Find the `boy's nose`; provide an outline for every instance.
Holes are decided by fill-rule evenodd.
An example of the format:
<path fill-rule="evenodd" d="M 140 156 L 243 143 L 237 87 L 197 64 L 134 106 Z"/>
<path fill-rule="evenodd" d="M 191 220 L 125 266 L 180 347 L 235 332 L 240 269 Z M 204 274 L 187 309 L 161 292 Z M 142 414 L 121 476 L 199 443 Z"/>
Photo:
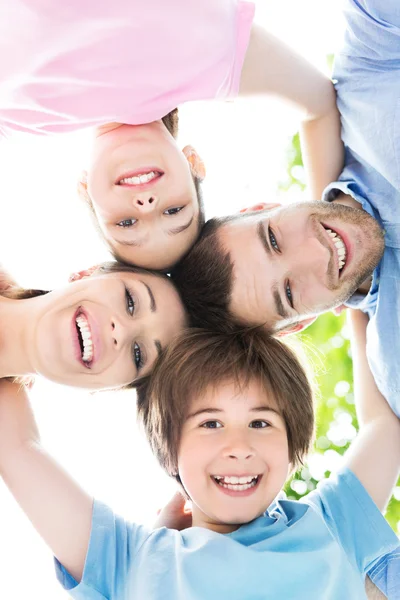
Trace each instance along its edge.
<path fill-rule="evenodd" d="M 153 211 L 156 207 L 158 203 L 158 198 L 154 195 L 141 195 L 137 196 L 133 199 L 133 203 L 137 210 L 138 210 L 142 213 L 149 212 Z"/>

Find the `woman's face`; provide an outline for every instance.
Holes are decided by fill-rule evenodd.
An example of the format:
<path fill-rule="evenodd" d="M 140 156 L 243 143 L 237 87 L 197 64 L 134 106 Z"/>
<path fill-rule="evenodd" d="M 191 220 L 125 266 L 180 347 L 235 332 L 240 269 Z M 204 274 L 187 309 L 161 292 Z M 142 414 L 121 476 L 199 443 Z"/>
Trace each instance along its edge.
<path fill-rule="evenodd" d="M 118 272 L 110 274 L 92 276 L 70 284 L 66 287 L 42 297 L 30 346 L 31 358 L 35 371 L 58 383 L 84 388 L 97 389 L 120 387 L 149 374 L 159 353 L 177 332 L 185 326 L 186 316 L 182 303 L 174 287 L 166 278 L 148 274 Z"/>

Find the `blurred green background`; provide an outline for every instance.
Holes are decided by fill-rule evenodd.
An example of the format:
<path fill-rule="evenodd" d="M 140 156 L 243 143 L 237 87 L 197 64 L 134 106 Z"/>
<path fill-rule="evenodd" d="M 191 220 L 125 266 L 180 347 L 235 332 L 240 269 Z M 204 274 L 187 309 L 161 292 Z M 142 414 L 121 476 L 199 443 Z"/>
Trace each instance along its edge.
<path fill-rule="evenodd" d="M 352 362 L 345 313 L 338 317 L 330 313 L 326 313 L 318 318 L 316 322 L 306 330 L 302 336 L 302 341 L 314 367 L 319 388 L 317 403 L 317 424 L 315 448 L 306 465 L 294 475 L 285 488 L 288 497 L 298 499 L 316 486 L 319 480 L 327 476 L 340 462 L 340 458 L 348 448 L 358 429 L 358 424 L 355 411 L 353 395 Z M 292 186 L 305 190 L 303 167 L 300 146 L 299 135 L 295 134 L 290 141 L 288 151 L 288 164 L 286 180 L 279 184 L 280 191 L 289 191 Z M 387 509 L 386 517 L 396 533 L 400 534 L 400 479 Z"/>

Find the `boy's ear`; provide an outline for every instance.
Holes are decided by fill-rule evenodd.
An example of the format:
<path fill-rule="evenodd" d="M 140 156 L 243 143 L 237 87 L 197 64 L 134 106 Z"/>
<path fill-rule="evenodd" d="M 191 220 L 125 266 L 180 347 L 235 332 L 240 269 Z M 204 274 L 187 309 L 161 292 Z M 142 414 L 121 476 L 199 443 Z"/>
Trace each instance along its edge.
<path fill-rule="evenodd" d="M 194 176 L 202 181 L 205 179 L 206 173 L 205 165 L 203 161 L 194 148 L 190 145 L 186 145 L 182 151 L 189 163 L 193 176 Z"/>
<path fill-rule="evenodd" d="M 98 270 L 100 265 L 96 265 L 87 269 L 79 271 L 79 272 L 72 273 L 69 277 L 68 281 L 71 282 L 78 281 L 87 277 L 89 277 Z"/>
<path fill-rule="evenodd" d="M 303 330 L 310 325 L 315 321 L 317 317 L 313 316 L 291 325 L 290 325 L 279 331 L 275 334 L 279 337 L 282 337 L 290 334 L 297 333 Z"/>
<path fill-rule="evenodd" d="M 248 207 L 246 207 L 240 210 L 239 213 L 255 212 L 265 210 L 272 210 L 272 209 L 280 207 L 282 205 L 279 203 L 258 203 L 258 204 Z"/>

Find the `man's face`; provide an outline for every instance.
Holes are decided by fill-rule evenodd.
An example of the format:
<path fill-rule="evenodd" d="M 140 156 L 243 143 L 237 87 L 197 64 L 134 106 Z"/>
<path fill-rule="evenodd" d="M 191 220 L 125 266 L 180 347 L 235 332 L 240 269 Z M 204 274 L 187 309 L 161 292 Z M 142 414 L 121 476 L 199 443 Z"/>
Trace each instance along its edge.
<path fill-rule="evenodd" d="M 229 309 L 237 317 L 247 322 L 264 323 L 282 328 L 309 316 L 316 315 L 337 306 L 349 298 L 372 272 L 382 256 L 384 247 L 383 234 L 377 222 L 364 211 L 336 203 L 314 202 L 302 202 L 268 211 L 264 210 L 246 215 L 223 226 L 218 235 L 224 249 L 228 251 L 234 266 L 233 273 L 234 279 Z"/>

